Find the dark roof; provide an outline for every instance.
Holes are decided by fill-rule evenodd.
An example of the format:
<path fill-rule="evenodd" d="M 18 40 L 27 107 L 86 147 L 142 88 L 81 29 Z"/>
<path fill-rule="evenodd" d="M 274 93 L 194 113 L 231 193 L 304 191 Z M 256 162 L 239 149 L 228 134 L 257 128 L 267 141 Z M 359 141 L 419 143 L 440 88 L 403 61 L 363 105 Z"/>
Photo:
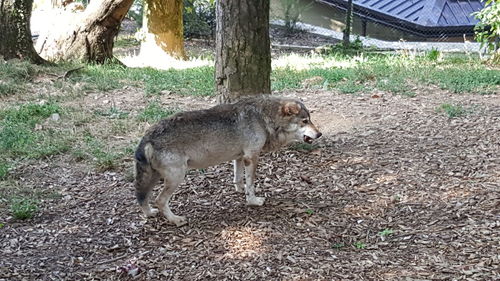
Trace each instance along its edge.
<path fill-rule="evenodd" d="M 474 25 L 478 22 L 471 13 L 481 10 L 484 5 L 480 0 L 354 0 L 354 13 L 360 17 L 407 31 L 414 34 L 427 37 L 447 35 L 452 35 L 472 34 Z M 347 0 L 319 0 L 318 2 L 329 4 L 345 10 L 347 5 Z"/>

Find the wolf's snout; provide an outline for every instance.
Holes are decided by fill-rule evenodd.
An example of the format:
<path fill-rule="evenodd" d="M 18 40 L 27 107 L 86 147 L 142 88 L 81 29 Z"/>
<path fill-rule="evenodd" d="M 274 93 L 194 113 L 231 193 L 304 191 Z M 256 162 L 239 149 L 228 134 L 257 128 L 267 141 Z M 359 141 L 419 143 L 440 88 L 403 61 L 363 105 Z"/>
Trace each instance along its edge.
<path fill-rule="evenodd" d="M 319 138 L 323 135 L 321 134 L 323 133 L 319 132 L 316 134 L 316 138 Z"/>

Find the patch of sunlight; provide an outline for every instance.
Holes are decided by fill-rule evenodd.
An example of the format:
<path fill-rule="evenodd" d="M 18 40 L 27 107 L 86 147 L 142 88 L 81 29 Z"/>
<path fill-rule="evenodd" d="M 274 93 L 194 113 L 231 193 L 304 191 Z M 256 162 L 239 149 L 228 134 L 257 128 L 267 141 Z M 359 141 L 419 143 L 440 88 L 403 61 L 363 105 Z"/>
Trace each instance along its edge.
<path fill-rule="evenodd" d="M 301 70 L 307 70 L 313 68 L 352 68 L 358 63 L 363 60 L 358 57 L 350 58 L 328 57 L 323 56 L 315 54 L 304 55 L 294 53 L 282 56 L 272 61 L 272 68 L 287 68 L 300 71 Z"/>
<path fill-rule="evenodd" d="M 231 227 L 221 231 L 221 237 L 224 241 L 222 242 L 226 245 L 227 253 L 224 255 L 230 258 L 242 258 L 257 255 L 264 251 L 263 244 L 263 237 L 265 237 L 265 233 L 257 229 L 249 227 L 245 227 L 241 228 L 237 227 Z"/>
<path fill-rule="evenodd" d="M 205 66 L 210 66 L 214 65 L 214 61 L 209 59 L 193 58 L 188 59 L 190 60 L 184 60 L 173 57 L 160 50 L 150 50 L 146 52 L 141 51 L 138 55 L 134 55 L 122 57 L 119 58 L 122 63 L 129 67 L 152 67 L 152 68 L 165 70 L 170 69 L 184 69 L 200 67 Z"/>

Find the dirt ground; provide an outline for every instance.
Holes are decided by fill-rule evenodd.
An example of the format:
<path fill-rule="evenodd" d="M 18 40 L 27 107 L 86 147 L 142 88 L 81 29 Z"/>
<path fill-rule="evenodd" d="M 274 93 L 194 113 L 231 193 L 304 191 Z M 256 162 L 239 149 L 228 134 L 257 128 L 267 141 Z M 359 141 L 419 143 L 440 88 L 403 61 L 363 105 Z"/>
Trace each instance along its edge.
<path fill-rule="evenodd" d="M 231 166 L 226 164 L 190 173 L 172 202 L 173 211 L 190 217 L 189 225 L 177 229 L 160 217 L 146 221 L 141 215 L 135 200 L 132 183 L 120 172 L 100 173 L 64 160 L 46 161 L 20 168 L 23 183 L 34 188 L 56 190 L 62 194 L 62 199 L 45 202 L 41 213 L 30 221 L 9 223 L 1 229 L 0 250 L 2 257 L 0 276 L 6 280 L 203 280 L 479 280 L 499 280 L 500 179 L 500 100 L 498 96 L 454 95 L 430 89 L 412 98 L 383 94 L 354 96 L 324 91 L 305 91 L 285 94 L 303 99 L 324 134 L 313 151 L 284 150 L 263 156 L 258 171 L 260 194 L 268 198 L 265 206 L 258 208 L 246 207 L 243 196 L 236 193 L 231 183 Z M 466 116 L 451 119 L 435 110 L 442 103 L 460 104 L 474 110 Z M 191 97 L 166 96 L 162 102 L 184 108 L 215 102 Z M 137 266 L 139 274 L 133 279 L 122 266 Z M 391 235 L 381 235 L 383 229 L 393 230 Z"/>
<path fill-rule="evenodd" d="M 496 95 L 455 95 L 432 87 L 420 88 L 413 98 L 379 92 L 351 96 L 321 89 L 277 94 L 301 98 L 312 112 L 312 117 L 324 134 L 313 149 L 286 148 L 274 153 L 263 155 L 258 170 L 259 195 L 267 197 L 266 205 L 257 208 L 247 207 L 243 196 L 235 192 L 232 182 L 232 169 L 229 163 L 209 168 L 205 171 L 191 171 L 170 204 L 175 213 L 188 216 L 189 224 L 178 229 L 163 218 L 144 219 L 135 200 L 133 186 L 125 171 L 98 172 L 83 163 L 76 163 L 64 155 L 18 167 L 14 172 L 25 187 L 58 192 L 62 198 L 43 200 L 41 211 L 30 221 L 16 221 L 11 217 L 2 217 L 6 223 L 0 230 L 0 280 L 500 280 L 500 97 Z M 95 108 L 110 106 L 98 101 L 111 100 L 119 108 L 135 111 L 147 104 L 142 93 L 122 89 L 109 94 L 94 93 L 73 102 L 83 104 L 93 101 Z M 216 103 L 213 98 L 182 97 L 173 94 L 160 96 L 163 105 L 185 109 L 202 108 Z M 460 105 L 468 109 L 467 115 L 451 118 L 435 109 L 444 103 Z M 133 166 L 132 154 L 125 165 Z"/>

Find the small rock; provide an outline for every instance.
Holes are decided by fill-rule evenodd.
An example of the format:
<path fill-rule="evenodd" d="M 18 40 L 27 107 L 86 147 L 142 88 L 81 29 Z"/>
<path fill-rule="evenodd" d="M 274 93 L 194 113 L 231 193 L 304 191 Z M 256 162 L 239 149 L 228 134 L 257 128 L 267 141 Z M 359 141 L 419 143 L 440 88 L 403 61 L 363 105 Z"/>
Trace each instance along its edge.
<path fill-rule="evenodd" d="M 52 121 L 56 121 L 56 122 L 60 120 L 60 115 L 57 113 L 53 113 L 50 118 Z"/>

